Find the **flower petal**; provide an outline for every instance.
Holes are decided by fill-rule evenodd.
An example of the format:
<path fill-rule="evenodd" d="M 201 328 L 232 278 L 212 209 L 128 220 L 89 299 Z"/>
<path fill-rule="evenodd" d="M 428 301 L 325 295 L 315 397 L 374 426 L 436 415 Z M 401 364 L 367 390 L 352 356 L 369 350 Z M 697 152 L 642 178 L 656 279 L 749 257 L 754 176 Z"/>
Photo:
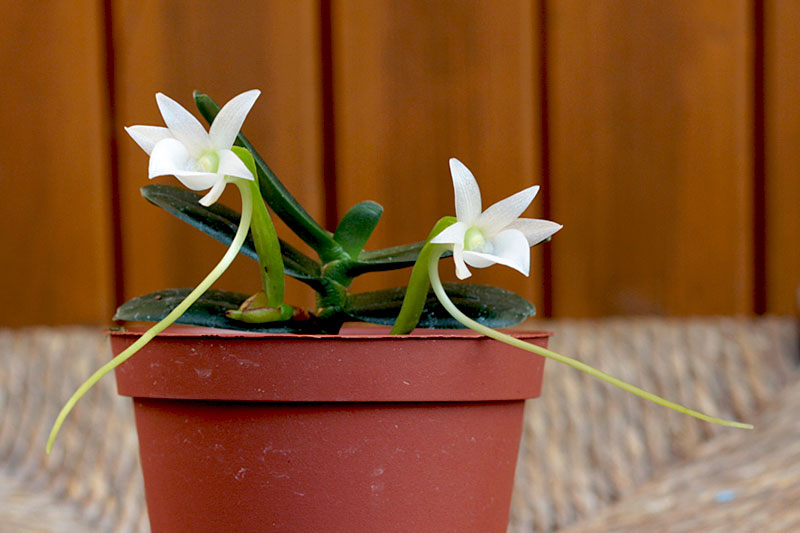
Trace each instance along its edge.
<path fill-rule="evenodd" d="M 179 104 L 162 93 L 157 93 L 156 97 L 158 106 L 164 120 L 172 135 L 184 145 L 193 158 L 197 159 L 205 152 L 212 148 L 209 136 L 200 122 L 190 113 Z"/>
<path fill-rule="evenodd" d="M 213 122 L 210 128 L 209 135 L 211 142 L 217 150 L 230 149 L 234 143 L 243 123 L 256 100 L 260 94 L 260 90 L 254 89 L 238 95 L 226 103 L 219 112 Z"/>
<path fill-rule="evenodd" d="M 165 175 L 174 175 L 186 186 L 193 190 L 204 190 L 213 186 L 220 177 L 215 173 L 200 172 L 194 171 L 194 161 L 188 153 L 184 145 L 174 138 L 168 138 L 158 142 L 153 149 L 149 163 L 149 178 Z"/>
<path fill-rule="evenodd" d="M 464 252 L 464 259 L 466 263 L 477 268 L 484 268 L 496 263 L 508 266 L 528 277 L 530 270 L 530 251 L 524 234 L 520 230 L 511 229 L 502 232 L 491 239 L 494 249 L 494 253 L 490 254 L 468 251 Z"/>
<path fill-rule="evenodd" d="M 521 231 L 525 236 L 528 242 L 529 246 L 533 246 L 545 240 L 561 229 L 563 226 L 557 223 L 548 220 L 540 219 L 519 218 L 507 226 L 508 229 L 515 229 Z"/>
<path fill-rule="evenodd" d="M 167 175 L 172 175 L 176 172 L 181 171 L 194 171 L 194 161 L 185 146 L 178 140 L 170 137 L 162 140 L 155 144 L 150 155 L 148 174 L 151 179 L 158 176 Z"/>
<path fill-rule="evenodd" d="M 519 217 L 531 203 L 539 190 L 539 186 L 532 186 L 492 205 L 477 218 L 476 224 L 486 236 L 490 237 L 496 235 L 503 230 L 513 221 Z"/>
<path fill-rule="evenodd" d="M 238 156 L 231 150 L 220 150 L 218 153 L 220 159 L 219 160 L 218 174 L 242 178 L 250 180 L 254 180 L 254 177 L 251 172 Z"/>
<path fill-rule="evenodd" d="M 456 272 L 456 276 L 460 279 L 465 279 L 471 276 L 471 273 L 466 265 L 464 257 L 467 252 L 465 252 L 463 243 L 454 244 L 453 256 Z"/>
<path fill-rule="evenodd" d="M 486 268 L 495 264 L 498 262 L 496 257 L 492 254 L 470 251 L 465 251 L 465 262 L 471 266 L 478 268 Z"/>
<path fill-rule="evenodd" d="M 454 190 L 456 215 L 458 221 L 470 225 L 477 219 L 481 212 L 481 198 L 479 186 L 473 175 L 465 165 L 455 158 L 451 158 L 449 161 Z"/>
<path fill-rule="evenodd" d="M 464 279 L 472 276 L 463 259 L 465 234 L 468 228 L 467 224 L 460 222 L 456 222 L 446 228 L 441 232 L 430 240 L 431 243 L 440 244 L 453 244 L 453 256 L 456 270 L 456 274 L 459 279 Z"/>
<path fill-rule="evenodd" d="M 199 203 L 204 206 L 207 207 L 211 205 L 217 201 L 225 189 L 226 183 L 225 179 L 221 176 L 219 176 L 220 179 L 216 182 L 208 193 L 204 197 L 199 200 Z"/>
<path fill-rule="evenodd" d="M 125 130 L 140 147 L 149 155 L 150 155 L 155 145 L 160 141 L 167 138 L 171 138 L 172 135 L 167 127 L 137 125 L 124 128 Z"/>
<path fill-rule="evenodd" d="M 461 244 L 463 247 L 466 232 L 469 226 L 462 222 L 456 222 L 448 227 L 431 239 L 430 243 L 443 244 Z"/>
<path fill-rule="evenodd" d="M 198 191 L 207 189 L 216 185 L 219 181 L 223 181 L 223 177 L 221 175 L 213 173 L 188 171 L 179 171 L 172 174 L 180 180 L 183 185 L 192 190 Z"/>

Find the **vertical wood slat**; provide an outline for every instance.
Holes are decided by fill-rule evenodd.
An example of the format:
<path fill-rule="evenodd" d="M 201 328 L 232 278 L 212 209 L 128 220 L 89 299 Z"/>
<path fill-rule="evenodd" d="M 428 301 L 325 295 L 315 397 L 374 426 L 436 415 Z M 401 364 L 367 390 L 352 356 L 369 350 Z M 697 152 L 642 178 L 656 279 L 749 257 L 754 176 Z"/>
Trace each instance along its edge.
<path fill-rule="evenodd" d="M 258 87 L 263 91 L 242 129 L 276 173 L 314 217 L 321 219 L 324 211 L 321 166 L 318 11 L 314 1 L 240 2 L 222 9 L 216 1 L 181 3 L 152 0 L 134 3 L 115 2 L 114 16 L 118 112 L 117 131 L 130 124 L 163 124 L 153 95 L 159 91 L 171 96 L 199 117 L 192 102 L 192 91 L 197 88 L 213 97 L 220 105 L 242 91 Z M 144 201 L 138 189 L 147 183 L 147 157 L 124 133 L 120 133 L 120 179 L 125 291 L 126 298 L 168 287 L 194 287 L 224 254 L 225 247 Z M 252 294 L 260 288 L 257 264 L 241 256 L 217 283 L 218 287 Z M 287 302 L 313 306 L 313 293 L 294 281 L 287 284 Z M 220 202 L 240 210 L 240 201 L 235 187 L 228 187 Z M 276 219 L 277 229 L 284 239 L 290 233 Z M 159 182 L 181 186 L 174 178 L 159 178 Z"/>
<path fill-rule="evenodd" d="M 537 91 L 535 20 L 531 1 L 492 3 L 477 1 L 427 2 L 426 0 L 382 2 L 356 1 L 332 3 L 333 103 L 334 107 L 338 209 L 341 214 L 358 202 L 371 198 L 387 208 L 367 248 L 376 248 L 423 240 L 440 216 L 454 215 L 453 194 L 447 158 L 456 156 L 473 171 L 481 187 L 484 207 L 539 181 Z M 507 287 L 535 302 L 541 303 L 540 250 L 536 249 L 531 280 L 500 265 L 475 274 L 470 280 Z M 353 284 L 356 291 L 407 284 L 409 270 L 361 277 Z M 442 262 L 442 273 L 453 279 L 451 261 Z M 539 198 L 525 216 L 535 216 L 542 206 Z"/>
<path fill-rule="evenodd" d="M 797 96 L 800 89 L 800 6 L 796 2 L 764 1 L 765 27 L 764 31 L 765 47 L 764 69 L 765 101 L 765 122 L 766 256 L 767 312 L 781 314 L 798 313 L 800 282 L 800 148 L 800 103 Z"/>
<path fill-rule="evenodd" d="M 103 14 L 97 1 L 59 2 L 41 6 L 3 2 L 3 20 L 0 24 L 0 67 L 5 74 L 0 90 L 0 99 L 6 107 L 0 117 L 0 130 L 4 136 L 0 158 L 0 181 L 5 197 L 0 216 L 3 256 L 0 262 L 0 326 L 104 321 L 113 308 L 110 220 L 108 177 L 107 123 L 104 91 Z"/>
<path fill-rule="evenodd" d="M 752 239 L 751 38 L 750 11 L 748 2 L 598 2 L 551 1 L 547 3 L 549 49 L 552 212 L 565 227 L 553 242 L 553 309 L 558 316 L 594 316 L 637 313 L 676 314 L 748 313 L 752 311 L 753 244 Z"/>
<path fill-rule="evenodd" d="M 753 265 L 752 223 L 752 75 L 750 2 L 550 2 L 546 4 L 552 153 L 552 195 L 553 218 L 566 226 L 553 240 L 555 313 L 562 316 L 652 312 L 666 314 L 751 312 Z M 435 218 L 453 211 L 446 157 L 457 155 L 473 169 L 484 191 L 484 206 L 540 179 L 536 15 L 530 2 L 495 4 L 487 2 L 333 3 L 334 114 L 340 215 L 355 202 L 370 198 L 385 204 L 388 209 L 370 248 L 423 238 Z M 122 125 L 160 123 L 153 95 L 159 89 L 191 107 L 191 90 L 198 87 L 221 101 L 251 87 L 265 90 L 244 129 L 289 187 L 320 221 L 324 213 L 322 158 L 318 5 L 311 2 L 248 3 L 220 11 L 210 1 L 184 6 L 170 2 L 110 3 L 113 9 L 117 101 L 115 131 L 120 147 L 125 297 L 165 287 L 194 285 L 225 249 L 140 199 L 138 188 L 146 183 L 146 158 L 121 131 Z M 6 147 L 0 180 L 14 192 L 0 217 L 6 259 L 2 264 L 2 325 L 107 321 L 113 304 L 107 123 L 101 3 L 80 2 L 70 6 L 10 8 L 1 33 L 3 70 L 9 73 L 0 92 L 13 113 L 5 114 Z M 797 138 L 800 109 L 794 102 L 800 71 L 795 65 L 797 9 L 793 4 L 768 0 L 765 7 L 766 235 L 767 311 L 793 313 L 800 269 Z M 542 304 L 539 260 L 529 281 L 495 266 L 473 280 L 505 285 Z M 248 291 L 255 288 L 254 264 L 243 258 L 218 286 Z M 355 287 L 370 288 L 406 283 L 407 271 Z M 309 292 L 290 284 L 290 301 L 312 307 Z M 224 202 L 236 206 L 238 200 L 231 190 Z M 531 212 L 541 212 L 541 196 Z"/>

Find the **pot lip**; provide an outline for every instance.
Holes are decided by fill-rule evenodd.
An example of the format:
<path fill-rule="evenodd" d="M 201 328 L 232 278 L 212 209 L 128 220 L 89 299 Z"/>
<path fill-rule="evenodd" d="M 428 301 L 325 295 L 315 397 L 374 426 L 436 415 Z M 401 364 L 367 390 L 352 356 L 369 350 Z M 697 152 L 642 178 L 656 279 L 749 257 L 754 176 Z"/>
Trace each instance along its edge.
<path fill-rule="evenodd" d="M 534 398 L 540 395 L 544 358 L 467 330 L 422 331 L 414 335 L 388 335 L 388 328 L 346 328 L 343 335 L 270 334 L 180 326 L 155 338 L 135 356 L 115 369 L 119 393 L 126 396 L 171 399 L 191 399 L 272 402 L 349 402 L 362 403 L 507 401 Z M 110 340 L 117 353 L 135 341 L 145 328 L 134 328 L 121 332 L 111 332 Z M 516 331 L 515 336 L 542 345 L 547 342 L 549 334 L 535 331 Z"/>
<path fill-rule="evenodd" d="M 327 340 L 340 339 L 348 341 L 367 340 L 391 340 L 401 342 L 411 340 L 451 339 L 481 339 L 492 340 L 485 336 L 468 329 L 416 329 L 408 335 L 391 335 L 389 326 L 351 325 L 345 325 L 339 334 L 308 334 L 286 333 L 252 332 L 178 324 L 171 326 L 158 334 L 158 337 L 173 338 L 183 338 L 204 337 L 234 339 L 288 339 L 305 340 L 318 339 Z M 139 337 L 150 328 L 143 326 L 130 326 L 110 328 L 106 330 L 106 334 L 115 337 Z M 522 329 L 505 329 L 504 332 L 518 338 L 545 338 L 553 336 L 554 332 Z"/>

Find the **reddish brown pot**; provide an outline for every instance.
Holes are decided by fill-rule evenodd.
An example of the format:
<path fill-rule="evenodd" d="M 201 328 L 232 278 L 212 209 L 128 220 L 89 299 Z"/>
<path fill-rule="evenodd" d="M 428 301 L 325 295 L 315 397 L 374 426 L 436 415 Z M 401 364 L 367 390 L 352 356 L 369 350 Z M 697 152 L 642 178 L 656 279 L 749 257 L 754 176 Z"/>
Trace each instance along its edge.
<path fill-rule="evenodd" d="M 463 331 L 422 332 L 411 336 L 376 335 L 376 330 L 351 330 L 335 336 L 268 335 L 181 328 L 162 334 L 116 371 L 119 394 L 133 397 L 149 515 L 153 532 L 322 531 L 412 531 L 505 532 L 521 431 L 524 399 L 539 396 L 545 359 Z M 112 348 L 117 354 L 136 339 L 139 332 L 116 332 L 112 334 Z M 519 336 L 545 346 L 547 334 L 529 333 Z"/>

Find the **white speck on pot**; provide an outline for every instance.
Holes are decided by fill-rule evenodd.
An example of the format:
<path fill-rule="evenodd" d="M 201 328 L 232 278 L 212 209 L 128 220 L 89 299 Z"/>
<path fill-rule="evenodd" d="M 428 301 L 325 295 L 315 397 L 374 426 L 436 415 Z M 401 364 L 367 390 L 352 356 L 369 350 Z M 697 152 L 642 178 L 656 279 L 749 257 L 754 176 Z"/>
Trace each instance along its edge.
<path fill-rule="evenodd" d="M 206 379 L 204 378 L 209 378 L 212 374 L 212 369 L 200 369 L 196 368 L 195 370 L 199 378 Z"/>
<path fill-rule="evenodd" d="M 343 449 L 337 450 L 337 455 L 340 457 L 350 456 L 355 455 L 358 450 L 358 448 L 354 446 L 353 446 L 348 447 Z"/>
<path fill-rule="evenodd" d="M 226 354 L 223 358 L 223 360 L 228 359 L 233 359 L 239 366 L 244 367 L 260 367 L 260 363 L 247 359 L 241 359 L 236 356 L 232 354 Z"/>
<path fill-rule="evenodd" d="M 241 481 L 244 477 L 244 475 L 247 470 L 246 468 L 240 468 L 235 477 L 236 480 Z"/>

